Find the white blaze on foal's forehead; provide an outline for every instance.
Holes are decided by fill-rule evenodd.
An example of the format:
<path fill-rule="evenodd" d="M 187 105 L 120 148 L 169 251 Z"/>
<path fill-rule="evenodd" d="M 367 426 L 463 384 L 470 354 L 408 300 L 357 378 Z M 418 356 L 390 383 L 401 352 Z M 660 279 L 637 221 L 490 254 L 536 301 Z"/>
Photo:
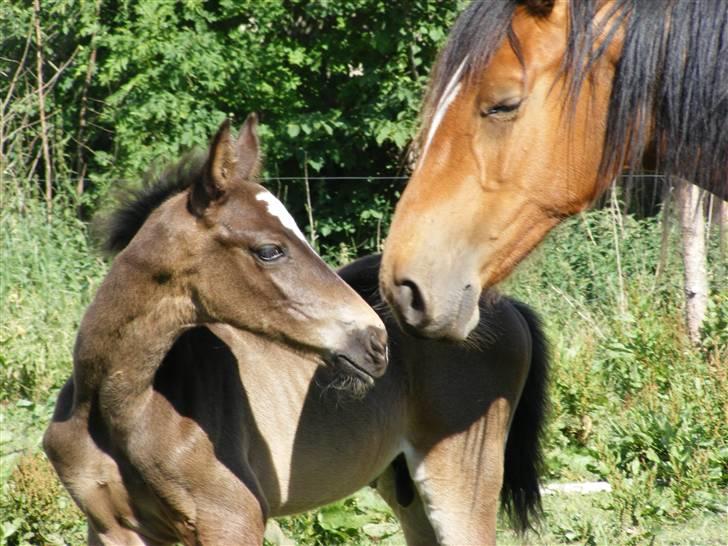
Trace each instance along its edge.
<path fill-rule="evenodd" d="M 265 190 L 256 195 L 256 200 L 265 202 L 267 206 L 267 212 L 278 219 L 284 227 L 290 230 L 303 241 L 306 242 L 304 235 L 298 227 L 295 221 L 283 204 L 271 193 Z"/>

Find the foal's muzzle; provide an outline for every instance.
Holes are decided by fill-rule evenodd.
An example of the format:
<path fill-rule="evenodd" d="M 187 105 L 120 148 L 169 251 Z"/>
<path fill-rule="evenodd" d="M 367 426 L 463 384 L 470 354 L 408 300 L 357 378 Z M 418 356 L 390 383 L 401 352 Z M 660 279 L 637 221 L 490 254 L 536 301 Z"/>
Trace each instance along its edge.
<path fill-rule="evenodd" d="M 343 371 L 358 377 L 369 383 L 373 383 L 374 379 L 380 377 L 385 373 L 388 361 L 387 333 L 384 329 L 370 326 L 362 330 L 358 330 L 350 335 L 347 345 L 341 349 L 333 352 L 328 360 Z"/>

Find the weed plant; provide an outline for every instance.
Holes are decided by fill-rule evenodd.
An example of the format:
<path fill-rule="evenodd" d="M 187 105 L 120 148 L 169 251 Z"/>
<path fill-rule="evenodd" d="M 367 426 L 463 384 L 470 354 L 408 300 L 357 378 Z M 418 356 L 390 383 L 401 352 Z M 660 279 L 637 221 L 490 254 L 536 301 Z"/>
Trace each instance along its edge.
<path fill-rule="evenodd" d="M 690 345 L 683 320 L 682 272 L 676 228 L 668 238 L 667 260 L 660 266 L 662 226 L 659 217 L 640 220 L 625 215 L 617 227 L 617 245 L 614 239 L 616 216 L 608 209 L 587 213 L 557 230 L 546 244 L 503 288 L 534 306 L 543 316 L 554 356 L 551 387 L 552 419 L 548 431 L 548 475 L 553 479 L 602 479 L 611 483 L 613 492 L 603 505 L 610 515 L 610 528 L 621 543 L 646 543 L 654 540 L 656 531 L 666 522 L 679 522 L 706 511 L 725 515 L 728 480 L 728 369 L 726 263 L 717 246 L 717 233 L 711 239 L 708 269 L 713 292 L 700 348 Z M 563 538 L 588 543 L 594 540 L 594 528 L 582 525 L 580 532 Z M 622 280 L 618 278 L 616 263 L 621 263 Z"/>

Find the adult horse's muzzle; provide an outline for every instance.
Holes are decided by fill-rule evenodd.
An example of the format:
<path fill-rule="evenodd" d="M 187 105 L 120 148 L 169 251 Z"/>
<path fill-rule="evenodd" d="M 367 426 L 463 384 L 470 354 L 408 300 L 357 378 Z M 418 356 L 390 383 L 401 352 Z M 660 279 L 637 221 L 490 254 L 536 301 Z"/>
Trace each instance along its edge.
<path fill-rule="evenodd" d="M 406 332 L 417 337 L 458 340 L 464 340 L 472 329 L 477 325 L 479 318 L 478 298 L 480 290 L 479 286 L 472 283 L 462 283 L 462 286 L 454 286 L 444 293 L 445 297 L 437 299 L 438 293 L 431 290 L 423 290 L 418 283 L 410 279 L 402 280 L 395 279 L 386 292 L 385 298 L 390 305 L 399 323 Z"/>
<path fill-rule="evenodd" d="M 339 349 L 332 351 L 326 360 L 331 364 L 347 374 L 355 376 L 372 385 L 375 379 L 381 377 L 386 371 L 388 360 L 387 334 L 384 328 L 370 326 L 363 329 L 359 329 L 349 334 L 348 341 L 345 346 Z"/>

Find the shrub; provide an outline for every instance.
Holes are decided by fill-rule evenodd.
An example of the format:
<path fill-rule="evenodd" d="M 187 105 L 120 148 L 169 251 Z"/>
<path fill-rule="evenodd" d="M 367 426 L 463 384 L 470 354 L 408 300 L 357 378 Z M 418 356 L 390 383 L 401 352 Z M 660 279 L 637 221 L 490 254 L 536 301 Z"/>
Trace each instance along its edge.
<path fill-rule="evenodd" d="M 3 544 L 8 546 L 81 544 L 85 542 L 85 522 L 81 513 L 61 485 L 54 471 L 43 455 L 35 453 L 23 457 L 13 471 L 7 483 L 3 485 L 0 501 L 0 511 L 4 517 L 0 529 Z"/>

